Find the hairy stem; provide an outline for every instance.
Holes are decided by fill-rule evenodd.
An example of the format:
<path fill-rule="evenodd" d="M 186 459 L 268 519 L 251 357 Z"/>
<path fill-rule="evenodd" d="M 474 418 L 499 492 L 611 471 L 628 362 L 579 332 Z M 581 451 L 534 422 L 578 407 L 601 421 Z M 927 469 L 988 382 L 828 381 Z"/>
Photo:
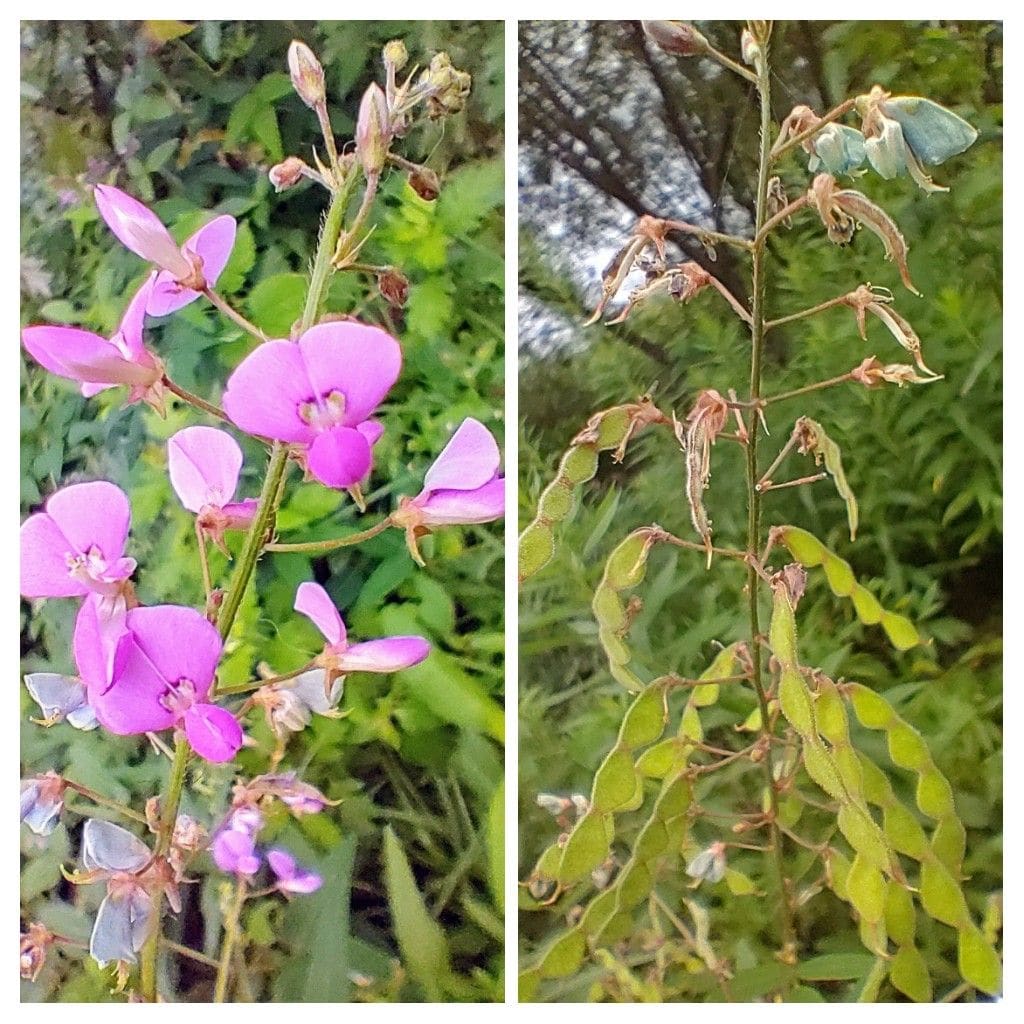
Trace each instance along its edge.
<path fill-rule="evenodd" d="M 241 911 L 247 894 L 247 883 L 243 877 L 237 879 L 234 896 L 224 922 L 224 937 L 220 953 L 213 1002 L 220 1003 L 225 1002 L 233 952 L 239 936 Z"/>
<path fill-rule="evenodd" d="M 261 342 L 267 340 L 265 333 L 236 310 L 221 296 L 208 286 L 202 291 L 206 298 L 224 315 L 238 326 Z"/>
<path fill-rule="evenodd" d="M 359 544 L 378 535 L 392 525 L 390 515 L 368 529 L 344 537 L 318 541 L 291 543 L 271 543 L 266 546 L 265 551 L 276 552 L 322 554 L 348 546 Z"/>
<path fill-rule="evenodd" d="M 165 375 L 162 382 L 164 386 L 169 391 L 187 403 L 198 409 L 226 422 L 230 421 L 224 410 L 182 387 Z"/>
<path fill-rule="evenodd" d="M 175 749 L 166 792 L 161 801 L 161 815 L 154 853 L 158 857 L 166 857 L 170 847 L 184 784 L 190 749 L 188 742 L 182 735 L 175 739 Z M 163 890 L 159 889 L 152 895 L 152 910 L 150 930 L 141 953 L 140 982 L 140 994 L 145 1002 L 157 1002 L 157 964 L 162 928 Z"/>
<path fill-rule="evenodd" d="M 145 824 L 146 820 L 145 816 L 131 808 L 112 799 L 104 796 L 85 786 L 64 779 L 66 787 L 98 806 L 112 810 L 132 820 Z"/>
<path fill-rule="evenodd" d="M 795 942 L 795 926 L 783 856 L 783 837 L 777 823 L 779 808 L 771 748 L 771 721 L 764 682 L 759 603 L 761 578 L 754 563 L 760 546 L 761 516 L 757 454 L 758 434 L 756 416 L 753 412 L 750 418 L 746 473 L 748 496 L 747 553 L 750 560 L 747 580 L 752 678 L 760 706 L 762 735 L 765 739 L 762 764 L 771 807 L 771 848 L 777 876 L 781 946 L 784 955 L 791 958 Z M 760 143 L 756 206 L 754 247 L 752 253 L 752 334 L 750 384 L 750 399 L 756 403 L 760 400 L 765 327 L 767 208 L 768 179 L 771 161 L 771 109 L 769 53 L 760 64 L 757 83 L 760 100 Z"/>

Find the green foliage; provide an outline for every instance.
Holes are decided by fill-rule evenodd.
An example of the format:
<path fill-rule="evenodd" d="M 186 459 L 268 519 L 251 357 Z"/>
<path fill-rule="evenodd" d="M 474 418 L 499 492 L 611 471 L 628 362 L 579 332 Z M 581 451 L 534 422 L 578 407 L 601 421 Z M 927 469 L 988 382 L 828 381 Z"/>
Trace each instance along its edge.
<path fill-rule="evenodd" d="M 327 72 L 331 122 L 340 140 L 350 139 L 362 90 L 380 74 L 380 46 L 400 36 L 415 62 L 441 48 L 475 77 L 466 111 L 445 124 L 415 128 L 401 152 L 440 170 L 444 187 L 437 203 L 423 203 L 397 171 L 385 175 L 362 260 L 401 267 L 411 283 L 407 309 L 390 310 L 368 274 L 343 273 L 332 280 L 325 311 L 381 323 L 403 342 L 404 369 L 384 411 L 389 430 L 377 447 L 365 522 L 345 495 L 292 481 L 276 524 L 282 540 L 318 540 L 353 532 L 419 489 L 423 472 L 463 417 L 475 415 L 501 436 L 503 372 L 503 26 L 494 22 L 206 22 L 187 23 L 23 22 L 23 323 L 49 319 L 110 333 L 143 272 L 139 260 L 118 246 L 95 212 L 90 185 L 111 180 L 148 203 L 180 238 L 213 212 L 239 217 L 239 239 L 218 287 L 270 336 L 286 337 L 301 308 L 326 193 L 309 183 L 275 196 L 266 171 L 282 154 L 309 157 L 316 121 L 288 85 L 286 51 L 291 38 L 303 38 L 319 55 Z M 487 1001 L 502 997 L 503 930 L 495 867 L 495 805 L 502 775 L 503 551 L 500 530 L 471 527 L 447 530 L 422 542 L 429 568 L 417 569 L 396 530 L 328 556 L 267 555 L 241 609 L 221 673 L 222 684 L 245 682 L 260 661 L 283 673 L 306 663 L 321 641 L 291 608 L 297 583 L 314 578 L 326 585 L 355 637 L 417 632 L 432 641 L 433 657 L 406 676 L 350 678 L 339 719 L 318 718 L 289 744 L 282 770 L 295 770 L 341 804 L 330 812 L 275 826 L 283 844 L 330 879 L 315 896 L 258 903 L 245 920 L 247 980 L 253 999 L 402 1001 L 427 997 L 439 981 L 413 971 L 405 925 L 426 910 L 449 953 L 445 998 Z M 106 477 L 124 487 L 134 502 L 130 554 L 138 559 L 140 600 L 202 604 L 193 521 L 167 484 L 165 445 L 173 432 L 197 420 L 191 409 L 172 401 L 165 421 L 141 407 L 122 408 L 118 390 L 85 401 L 73 387 L 24 362 L 23 367 L 21 500 L 25 515 L 63 482 Z M 23 771 L 69 766 L 69 777 L 136 806 L 162 787 L 165 768 L 145 741 L 29 724 L 32 704 L 21 695 Z M 227 374 L 255 343 L 208 306 L 198 302 L 148 329 L 148 340 L 180 385 L 216 402 Z M 80 820 L 95 810 L 80 800 L 48 845 L 23 840 L 22 918 L 47 921 L 62 934 L 87 939 L 101 887 L 59 888 L 59 864 L 74 859 Z M 21 612 L 24 669 L 71 670 L 72 601 L 51 601 Z M 110 985 L 81 950 L 67 946 L 23 992 L 25 1000 L 105 999 Z M 168 924 L 172 937 L 217 955 L 220 875 L 205 857 L 194 871 L 201 884 L 184 887 L 185 912 Z M 184 809 L 209 827 L 220 823 L 232 769 L 204 764 L 191 768 Z M 211 971 L 168 956 L 166 986 L 186 999 L 210 999 Z M 252 716 L 254 745 L 238 758 L 246 775 L 267 770 L 274 742 L 268 728 Z M 238 494 L 253 496 L 266 467 L 263 447 L 241 437 L 247 458 Z M 384 887 L 385 852 L 394 865 L 400 855 L 416 885 Z M 232 565 L 215 551 L 210 563 L 216 581 L 225 579 Z"/>

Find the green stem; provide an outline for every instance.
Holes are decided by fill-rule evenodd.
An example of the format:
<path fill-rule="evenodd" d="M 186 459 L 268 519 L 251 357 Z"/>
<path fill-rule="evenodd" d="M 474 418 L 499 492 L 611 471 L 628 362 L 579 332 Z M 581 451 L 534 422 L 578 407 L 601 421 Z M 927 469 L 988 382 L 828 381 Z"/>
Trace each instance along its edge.
<path fill-rule="evenodd" d="M 334 195 L 321 231 L 300 326 L 299 333 L 305 333 L 316 321 L 330 275 L 332 271 L 331 261 L 341 230 L 345 212 L 359 173 L 358 168 L 353 168 L 345 178 L 340 188 Z"/>
<path fill-rule="evenodd" d="M 226 422 L 229 422 L 227 415 L 222 409 L 180 386 L 165 375 L 162 383 L 168 390 L 187 403 L 198 409 Z"/>
<path fill-rule="evenodd" d="M 129 807 L 79 784 L 65 779 L 65 785 L 76 793 L 98 806 L 110 809 L 132 820 L 145 824 L 146 820 L 145 816 Z"/>
<path fill-rule="evenodd" d="M 764 684 L 759 605 L 761 579 L 754 564 L 760 546 L 761 514 L 757 456 L 758 426 L 756 415 L 751 414 L 746 469 L 748 497 L 747 552 L 751 562 L 748 571 L 748 595 L 752 678 L 760 708 L 765 754 L 762 762 L 771 810 L 772 855 L 778 880 L 779 915 L 782 953 L 788 959 L 795 955 L 796 933 L 784 862 L 783 837 L 778 825 L 779 807 L 770 741 L 771 729 L 767 695 Z M 750 399 L 756 403 L 760 399 L 765 328 L 766 264 L 766 245 L 767 197 L 771 147 L 771 109 L 769 55 L 766 48 L 764 59 L 759 63 L 757 81 L 760 103 L 760 148 L 756 204 L 754 248 L 752 254 L 752 336 L 750 382 Z"/>
<path fill-rule="evenodd" d="M 853 379 L 852 373 L 848 373 L 762 399 L 764 405 L 786 400 L 847 382 Z"/>
<path fill-rule="evenodd" d="M 220 295 L 207 285 L 203 293 L 210 302 L 225 316 L 246 332 L 261 342 L 267 340 L 265 333 L 236 310 Z"/>
<path fill-rule="evenodd" d="M 224 935 L 218 967 L 213 1002 L 220 1003 L 225 1002 L 233 952 L 239 936 L 240 915 L 246 897 L 247 887 L 246 879 L 240 877 L 237 881 L 234 896 L 224 923 Z"/>
<path fill-rule="evenodd" d="M 154 855 L 158 857 L 166 857 L 170 847 L 184 784 L 190 748 L 184 737 L 178 736 L 175 742 L 175 750 L 166 793 L 161 803 L 161 815 Z M 152 910 L 150 931 L 141 954 L 141 968 L 140 987 L 142 998 L 147 1002 L 157 1002 L 157 968 L 161 931 L 163 901 L 164 895 L 161 888 L 152 895 Z"/>
<path fill-rule="evenodd" d="M 320 541 L 292 543 L 273 543 L 266 546 L 265 550 L 272 552 L 323 554 L 344 547 L 359 544 L 378 535 L 392 525 L 391 518 L 387 517 L 366 530 L 343 537 Z"/>

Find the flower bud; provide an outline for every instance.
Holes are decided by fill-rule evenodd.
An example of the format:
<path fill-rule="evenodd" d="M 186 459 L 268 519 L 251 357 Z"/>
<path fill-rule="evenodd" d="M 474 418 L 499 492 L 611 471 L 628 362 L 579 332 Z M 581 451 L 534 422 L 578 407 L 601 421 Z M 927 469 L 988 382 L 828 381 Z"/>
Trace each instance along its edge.
<path fill-rule="evenodd" d="M 291 81 L 297 93 L 306 105 L 313 109 L 325 103 L 326 98 L 324 72 L 322 66 L 308 46 L 297 40 L 293 40 L 288 51 L 288 62 Z"/>
<path fill-rule="evenodd" d="M 396 39 L 388 42 L 383 49 L 383 58 L 385 65 L 392 66 L 396 72 L 402 70 L 408 61 L 408 53 L 405 45 L 402 40 Z"/>
<path fill-rule="evenodd" d="M 367 176 L 380 173 L 384 166 L 391 139 L 387 103 L 385 94 L 378 84 L 374 83 L 369 86 L 364 94 L 360 105 L 355 135 L 356 152 Z"/>
<path fill-rule="evenodd" d="M 268 172 L 268 176 L 277 193 L 281 192 L 294 186 L 299 183 L 307 166 L 304 161 L 297 157 L 289 156 L 284 161 L 273 166 Z"/>
<path fill-rule="evenodd" d="M 761 46 L 750 31 L 751 30 L 745 28 L 741 35 L 741 52 L 743 61 L 747 64 L 757 68 L 763 60 L 763 51 Z"/>
<path fill-rule="evenodd" d="M 439 177 L 436 172 L 429 168 L 421 166 L 409 172 L 408 182 L 411 188 L 425 201 L 432 202 L 437 199 L 441 186 Z"/>
<path fill-rule="evenodd" d="M 681 21 L 660 20 L 641 22 L 645 34 L 665 52 L 681 56 L 695 56 L 708 51 L 709 47 L 708 39 L 689 24 Z"/>
<path fill-rule="evenodd" d="M 35 922 L 29 924 L 27 930 L 20 935 L 20 974 L 22 979 L 35 982 L 45 963 L 48 950 L 55 940 L 55 935 L 41 923 Z"/>
<path fill-rule="evenodd" d="M 435 120 L 461 110 L 470 91 L 472 79 L 469 74 L 454 67 L 447 53 L 440 52 L 432 58 L 429 68 L 423 72 L 418 85 L 427 93 L 427 111 L 430 118 Z"/>

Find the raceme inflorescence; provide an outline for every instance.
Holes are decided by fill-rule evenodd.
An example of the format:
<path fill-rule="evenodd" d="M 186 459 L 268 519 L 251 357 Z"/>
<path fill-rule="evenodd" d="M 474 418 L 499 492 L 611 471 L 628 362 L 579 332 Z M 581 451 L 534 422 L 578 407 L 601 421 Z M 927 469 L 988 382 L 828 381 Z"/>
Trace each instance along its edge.
<path fill-rule="evenodd" d="M 364 488 L 374 469 L 373 448 L 389 430 L 389 415 L 380 408 L 402 372 L 402 345 L 382 327 L 323 309 L 329 280 L 336 272 L 370 273 L 389 302 L 401 304 L 409 284 L 395 267 L 366 267 L 357 258 L 369 234 L 382 175 L 391 167 L 406 172 L 412 188 L 429 201 L 439 194 L 438 174 L 391 151 L 419 119 L 439 120 L 461 111 L 471 82 L 442 52 L 400 81 L 407 56 L 400 40 L 384 47 L 384 85 L 371 84 L 362 99 L 353 144 L 339 149 L 328 119 L 324 71 L 311 49 L 296 40 L 287 53 L 292 85 L 321 125 L 324 160 L 314 152 L 313 166 L 294 155 L 269 170 L 270 181 L 279 192 L 307 178 L 325 189 L 331 201 L 321 229 L 302 316 L 285 339 L 268 339 L 215 289 L 236 241 L 236 220 L 215 215 L 179 245 L 154 211 L 112 184 L 96 185 L 94 197 L 100 217 L 115 238 L 150 267 L 111 338 L 73 327 L 39 324 L 23 329 L 24 349 L 44 369 L 77 383 L 87 398 L 114 387 L 165 416 L 170 396 L 217 425 L 190 425 L 171 435 L 165 450 L 169 484 L 194 521 L 205 606 L 141 605 L 132 581 L 138 567 L 130 554 L 131 496 L 109 480 L 76 482 L 55 491 L 21 528 L 21 593 L 30 601 L 69 599 L 79 602 L 71 647 L 78 674 L 32 673 L 24 683 L 41 710 L 40 724 L 145 737 L 167 759 L 166 786 L 140 809 L 124 805 L 62 776 L 58 768 L 22 781 L 21 820 L 38 836 L 47 837 L 80 800 L 122 818 L 126 827 L 100 818 L 88 818 L 80 831 L 80 867 L 64 872 L 72 885 L 105 885 L 88 948 L 101 968 L 112 964 L 117 990 L 150 1003 L 173 995 L 157 991 L 161 957 L 198 954 L 165 939 L 165 910 L 181 911 L 181 890 L 204 854 L 229 878 L 213 999 L 223 1002 L 230 995 L 243 906 L 252 899 L 313 894 L 324 880 L 263 836 L 270 814 L 317 815 L 336 803 L 292 772 L 279 769 L 290 738 L 318 716 L 339 717 L 345 681 L 355 673 L 397 673 L 430 657 L 429 642 L 416 635 L 353 640 L 326 588 L 311 580 L 298 584 L 293 607 L 323 634 L 323 650 L 299 670 L 276 676 L 262 663 L 248 685 L 221 685 L 217 676 L 259 559 L 267 552 L 291 551 L 321 554 L 366 541 L 392 527 L 404 531 L 412 557 L 425 565 L 418 543 L 428 533 L 455 525 L 493 522 L 503 516 L 504 488 L 497 442 L 483 423 L 466 418 L 429 469 L 419 496 L 398 498 L 394 512 L 339 540 L 282 543 L 274 526 L 292 464 L 300 468 L 304 485 L 347 492 L 360 512 L 365 511 Z M 191 393 L 173 381 L 159 352 L 146 344 L 147 320 L 172 316 L 193 302 L 208 302 L 254 342 L 228 379 L 219 405 Z M 247 777 L 236 770 L 228 808 L 207 824 L 179 811 L 191 764 L 233 762 L 258 718 L 266 719 L 275 743 L 268 772 Z M 36 978 L 52 945 L 76 944 L 35 921 L 22 932 L 22 976 Z M 261 490 L 239 493 L 245 456 L 231 429 L 247 434 L 270 452 Z M 217 580 L 208 557 L 210 542 L 234 562 L 228 579 Z"/>
<path fill-rule="evenodd" d="M 843 247 L 861 227 L 875 235 L 906 293 L 918 295 L 907 260 L 908 243 L 890 215 L 871 198 L 873 173 L 889 180 L 905 174 L 926 193 L 946 192 L 925 171 L 970 148 L 978 132 L 959 116 L 928 99 L 877 85 L 821 115 L 801 103 L 776 126 L 771 107 L 770 21 L 750 21 L 741 32 L 739 61 L 721 52 L 692 24 L 643 22 L 648 40 L 676 58 L 707 60 L 748 82 L 759 102 L 760 123 L 753 233 L 730 235 L 678 220 L 645 215 L 605 271 L 593 323 L 601 319 L 630 276 L 644 278 L 608 323 L 619 323 L 657 294 L 682 304 L 713 300 L 740 320 L 750 342 L 750 383 L 729 390 L 700 390 L 681 419 L 650 395 L 595 413 L 569 447 L 519 541 L 519 581 L 535 576 L 554 558 L 559 525 L 572 516 L 583 484 L 594 477 L 602 450 L 619 463 L 639 430 L 657 432 L 682 449 L 681 482 L 666 504 L 664 521 L 690 520 L 693 535 L 679 538 L 657 524 L 635 528 L 610 552 L 591 604 L 609 674 L 633 694 L 614 745 L 597 770 L 590 795 L 539 794 L 561 829 L 522 882 L 522 909 L 557 914 L 563 930 L 529 957 L 520 978 L 521 999 L 556 999 L 588 963 L 591 993 L 628 992 L 631 999 L 658 999 L 672 971 L 706 975 L 708 997 L 733 1001 L 737 969 L 710 941 L 715 903 L 684 898 L 686 921 L 658 893 L 659 880 L 674 872 L 690 889 L 703 887 L 728 900 L 764 890 L 755 929 L 773 927 L 771 963 L 746 964 L 744 983 L 766 998 L 822 1001 L 813 983 L 835 977 L 859 980 L 858 999 L 873 1002 L 885 982 L 914 1002 L 933 999 L 933 979 L 917 942 L 920 914 L 951 929 L 963 991 L 998 994 L 1002 976 L 992 928 L 982 926 L 963 893 L 965 836 L 949 786 L 919 733 L 882 694 L 858 682 L 833 678 L 801 658 L 798 625 L 801 598 L 818 573 L 867 627 L 878 627 L 897 652 L 927 643 L 910 619 L 883 605 L 843 559 L 807 530 L 781 522 L 762 529 L 769 494 L 828 480 L 843 500 L 850 542 L 866 530 L 824 405 L 811 405 L 828 388 L 935 384 L 943 379 L 925 362 L 922 341 L 888 289 L 866 283 L 795 313 L 768 318 L 768 242 L 802 215 L 815 214 L 830 241 Z M 691 550 L 711 571 L 718 561 L 736 562 L 745 578 L 746 634 L 726 637 L 710 668 L 653 675 L 631 649 L 631 629 L 642 607 L 640 589 L 653 548 L 663 544 Z M 771 330 L 843 307 L 853 310 L 862 339 L 869 315 L 881 323 L 911 361 L 858 357 L 849 372 L 774 395 L 763 390 L 765 337 Z M 869 958 L 862 973 L 828 974 L 826 966 L 804 962 L 814 943 L 801 930 L 800 909 L 826 890 L 848 905 Z M 747 535 L 734 546 L 722 546 L 713 524 L 716 454 L 731 443 L 744 452 Z M 697 262 L 672 262 L 665 239 L 680 232 L 703 242 L 713 268 L 716 247 L 731 247 L 751 264 L 749 306 Z M 770 461 L 759 458 L 764 439 L 777 436 L 776 403 L 800 399 L 804 413 L 782 424 L 782 443 Z M 854 745 L 852 722 L 884 733 L 890 765 Z M 787 196 L 776 166 L 802 153 L 807 181 L 795 199 Z M 731 853 L 742 848 L 764 854 L 763 882 L 733 868 Z M 719 701 L 725 686 L 744 688 L 757 703 L 736 719 Z M 715 790 L 715 780 L 732 778 L 749 799 L 729 809 Z M 905 804 L 890 778 L 891 767 L 910 773 L 914 807 Z M 806 471 L 785 476 L 780 470 L 795 454 L 809 457 Z"/>

